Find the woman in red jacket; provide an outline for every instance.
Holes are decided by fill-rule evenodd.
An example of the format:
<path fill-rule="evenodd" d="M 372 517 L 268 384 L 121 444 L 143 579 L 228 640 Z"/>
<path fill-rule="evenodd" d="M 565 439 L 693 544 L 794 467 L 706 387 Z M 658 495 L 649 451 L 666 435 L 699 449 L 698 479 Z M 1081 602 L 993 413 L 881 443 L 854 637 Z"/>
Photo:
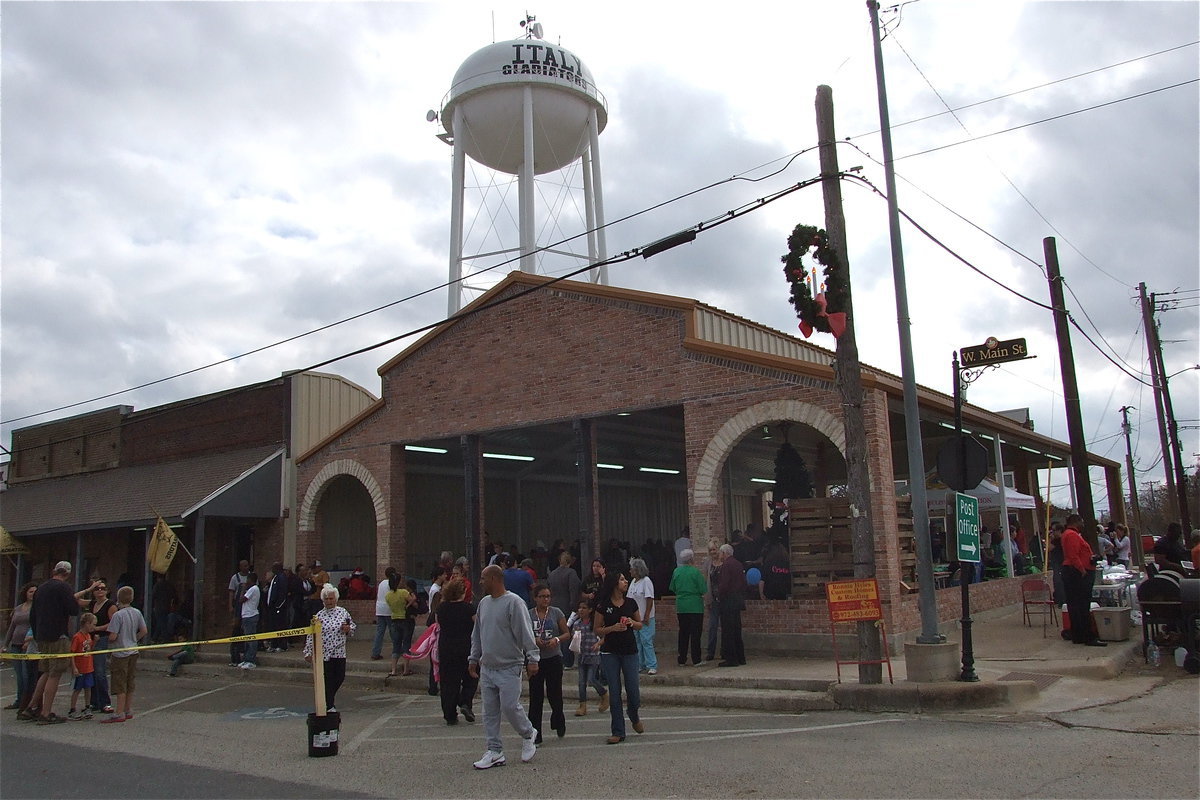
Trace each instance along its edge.
<path fill-rule="evenodd" d="M 1095 571 L 1093 551 L 1081 534 L 1085 522 L 1079 514 L 1073 514 L 1067 518 L 1061 541 L 1063 553 L 1062 575 L 1073 643 L 1099 647 L 1106 646 L 1092 629 L 1090 609 Z"/>

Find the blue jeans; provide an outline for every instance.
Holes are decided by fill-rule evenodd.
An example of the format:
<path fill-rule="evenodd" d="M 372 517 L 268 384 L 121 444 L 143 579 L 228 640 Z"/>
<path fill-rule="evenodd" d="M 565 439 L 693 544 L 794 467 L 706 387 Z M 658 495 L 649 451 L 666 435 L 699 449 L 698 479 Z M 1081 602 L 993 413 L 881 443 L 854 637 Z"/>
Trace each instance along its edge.
<path fill-rule="evenodd" d="M 258 632 L 259 615 L 255 615 L 247 618 L 242 618 L 243 635 L 252 635 Z M 243 661 L 256 664 L 256 658 L 259 642 L 257 639 L 246 643 L 246 648 Z"/>
<path fill-rule="evenodd" d="M 177 675 L 180 665 L 185 664 L 190 664 L 194 662 L 194 657 L 191 653 L 181 652 L 169 656 L 172 663 L 169 671 L 172 676 Z"/>
<path fill-rule="evenodd" d="M 94 677 L 94 686 L 92 694 L 92 708 L 101 709 L 112 705 L 107 670 L 108 654 L 100 651 L 109 649 L 109 635 L 98 636 L 93 653 Z"/>
<path fill-rule="evenodd" d="M 715 603 L 709 609 L 709 626 L 708 630 L 706 654 L 707 660 L 711 660 L 715 658 L 719 639 L 720 616 Z"/>
<path fill-rule="evenodd" d="M 393 620 L 390 615 L 376 615 L 376 630 L 371 652 L 371 658 L 376 660 L 380 658 L 385 634 L 389 629 Z M 395 643 L 395 638 L 393 634 L 393 643 Z"/>
<path fill-rule="evenodd" d="M 637 644 L 640 669 L 648 670 L 652 669 L 657 670 L 658 663 L 654 645 L 656 622 L 655 618 L 643 623 L 643 628 L 634 632 Z"/>
<path fill-rule="evenodd" d="M 598 695 L 602 697 L 608 692 L 601 678 L 601 663 L 586 663 L 581 660 L 578 666 L 577 677 L 579 703 L 587 703 L 587 688 L 589 684 L 595 689 Z"/>
<path fill-rule="evenodd" d="M 624 709 L 622 703 L 622 678 L 627 699 L 629 719 L 633 724 L 640 720 L 639 710 L 640 706 L 640 687 L 638 669 L 639 658 L 637 654 L 621 655 L 601 652 L 601 663 L 609 691 L 612 736 L 624 738 L 626 734 Z"/>
<path fill-rule="evenodd" d="M 23 659 L 10 661 L 16 681 L 16 695 L 15 702 L 20 703 L 27 691 L 31 691 L 33 686 L 29 685 L 28 678 L 28 671 L 26 668 L 26 663 L 39 663 L 36 661 L 28 661 Z M 13 645 L 7 648 L 7 652 L 11 654 L 23 653 L 23 648 Z"/>

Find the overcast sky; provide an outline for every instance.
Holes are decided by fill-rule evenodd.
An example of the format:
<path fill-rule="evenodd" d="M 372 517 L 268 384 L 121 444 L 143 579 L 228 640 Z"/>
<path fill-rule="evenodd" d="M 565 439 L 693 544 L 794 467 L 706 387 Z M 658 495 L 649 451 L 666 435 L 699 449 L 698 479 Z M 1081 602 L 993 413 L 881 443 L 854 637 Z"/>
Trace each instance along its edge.
<path fill-rule="evenodd" d="M 444 289 L 303 339 L 175 380 L 57 412 L 30 416 L 219 361 L 442 284 L 447 280 L 451 153 L 424 114 L 439 107 L 459 64 L 479 47 L 520 36 L 525 5 L 468 3 L 4 3 L 2 7 L 2 322 L 0 438 L 7 447 L 13 428 L 119 403 L 142 408 L 277 376 L 436 321 L 446 313 Z M 957 253 L 1020 294 L 1048 304 L 1041 240 L 1056 235 L 1069 310 L 1100 346 L 1148 381 L 1148 361 L 1136 294 L 1138 281 L 1180 303 L 1160 317 L 1170 373 L 1200 362 L 1198 100 L 1200 5 L 1195 2 L 972 2 L 921 0 L 882 15 L 890 31 L 883 45 L 901 207 Z M 608 102 L 609 123 L 599 140 L 607 218 L 614 221 L 730 176 L 762 177 L 816 143 L 813 101 L 818 83 L 832 86 L 840 138 L 839 163 L 884 186 L 870 21 L 864 2 L 741 2 L 724 8 L 678 3 L 543 3 L 532 7 L 548 39 L 583 58 Z M 989 372 L 971 388 L 969 401 L 994 410 L 1029 406 L 1038 432 L 1067 440 L 1061 383 L 1051 314 L 979 277 L 907 225 L 903 231 L 917 380 L 948 393 L 951 351 L 987 339 L 1025 337 L 1037 358 Z M 819 187 L 797 193 L 660 256 L 610 267 L 613 285 L 688 296 L 793 334 L 797 330 L 779 260 L 795 223 L 823 225 Z M 858 186 L 845 185 L 849 254 L 862 361 L 899 373 L 896 314 L 885 203 Z M 1089 450 L 1121 460 L 1120 407 L 1131 404 L 1139 481 L 1163 479 L 1151 393 L 1072 332 Z M 818 174 L 815 150 L 766 180 L 729 182 L 609 228 L 609 254 L 640 246 Z M 1170 381 L 1187 463 L 1197 462 L 1200 372 L 1188 371 Z M 377 367 L 405 346 L 404 341 L 327 367 L 378 393 Z M 578 231 L 576 207 L 545 177 L 538 204 L 561 203 L 560 228 Z M 502 194 L 511 179 L 474 168 L 467 181 Z M 485 242 L 486 216 L 468 217 L 470 234 Z M 1015 92 L 1012 96 L 911 124 L 903 123 Z M 1108 503 L 1096 472 L 1098 508 Z"/>

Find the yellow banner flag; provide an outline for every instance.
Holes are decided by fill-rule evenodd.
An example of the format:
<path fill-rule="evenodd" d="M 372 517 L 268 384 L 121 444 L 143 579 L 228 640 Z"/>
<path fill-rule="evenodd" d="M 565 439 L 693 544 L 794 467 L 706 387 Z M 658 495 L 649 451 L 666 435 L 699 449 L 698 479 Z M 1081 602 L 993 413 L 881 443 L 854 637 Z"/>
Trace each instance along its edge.
<path fill-rule="evenodd" d="M 179 539 L 162 517 L 158 517 L 151 539 L 147 557 L 151 570 L 157 573 L 166 574 L 180 546 Z"/>

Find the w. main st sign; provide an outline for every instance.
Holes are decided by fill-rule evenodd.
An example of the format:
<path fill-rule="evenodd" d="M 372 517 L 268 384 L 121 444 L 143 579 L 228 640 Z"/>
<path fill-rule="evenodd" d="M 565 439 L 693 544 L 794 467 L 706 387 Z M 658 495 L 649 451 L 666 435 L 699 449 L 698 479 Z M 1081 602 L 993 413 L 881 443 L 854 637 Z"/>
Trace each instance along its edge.
<path fill-rule="evenodd" d="M 985 343 L 964 348 L 959 351 L 962 367 L 967 368 L 1028 358 L 1028 351 L 1025 338 L 1001 341 L 989 336 Z"/>

